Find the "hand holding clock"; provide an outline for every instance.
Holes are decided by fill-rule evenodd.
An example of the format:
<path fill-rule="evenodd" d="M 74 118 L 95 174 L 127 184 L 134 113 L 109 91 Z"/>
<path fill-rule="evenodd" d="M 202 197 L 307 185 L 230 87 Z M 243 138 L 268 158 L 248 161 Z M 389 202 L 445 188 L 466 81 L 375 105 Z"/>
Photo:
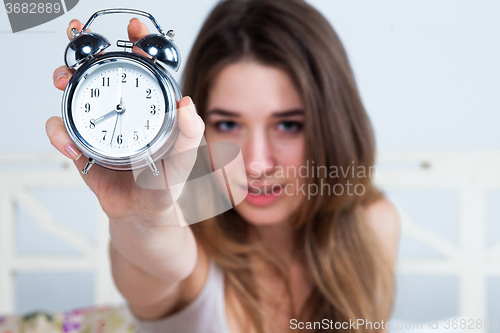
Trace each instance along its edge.
<path fill-rule="evenodd" d="M 135 182 L 132 172 L 113 171 L 96 165 L 83 179 L 99 200 L 100 205 L 109 218 L 111 267 L 116 286 L 131 305 L 158 301 L 160 297 L 169 297 L 179 283 L 192 273 L 197 261 L 197 245 L 191 228 L 182 228 L 162 227 L 171 220 L 175 206 L 169 200 L 170 196 L 167 190 L 153 190 L 140 188 Z M 205 126 L 203 120 L 196 113 L 194 105 L 189 97 L 183 97 L 178 104 L 178 120 L 179 134 L 173 148 L 180 152 L 198 145 L 202 137 Z M 54 147 L 67 157 L 73 160 L 78 170 L 82 169 L 86 163 L 80 152 L 74 145 L 67 132 L 61 117 L 51 117 L 46 124 L 47 135 Z M 94 124 L 104 125 L 107 119 L 114 116 L 121 117 L 125 109 L 119 87 L 116 105 L 110 105 L 108 111 L 103 108 L 103 116 L 97 114 Z M 132 19 L 128 26 L 129 41 L 135 41 L 149 33 L 147 27 L 137 19 Z M 64 65 L 54 71 L 54 86 L 63 91 L 73 73 Z M 74 28 L 81 30 L 83 26 L 78 20 L 72 20 L 67 30 L 67 36 L 71 38 L 70 30 Z M 188 164 L 172 165 L 173 170 L 181 173 L 191 171 L 186 169 Z M 144 53 L 134 47 L 134 53 Z M 130 104 L 128 112 L 133 112 Z"/>
<path fill-rule="evenodd" d="M 104 211 L 111 218 L 121 218 L 132 213 L 136 215 L 144 213 L 149 215 L 160 214 L 166 209 L 169 203 L 158 190 L 145 190 L 138 187 L 135 183 L 131 172 L 118 172 L 95 166 L 83 179 L 98 198 Z M 180 132 L 173 148 L 179 151 L 183 151 L 183 147 L 190 147 L 199 143 L 204 131 L 204 122 L 196 113 L 194 105 L 189 97 L 184 97 L 178 102 L 179 114 L 179 120 L 178 124 Z M 85 164 L 84 159 L 80 159 L 81 153 L 74 145 L 66 131 L 61 117 L 51 117 L 46 124 L 46 128 L 49 139 L 56 149 L 69 158 L 73 159 L 77 168 L 82 169 Z M 117 105 L 114 105 L 115 109 L 95 119 L 93 123 L 97 124 L 102 122 L 116 114 L 116 118 L 113 130 L 118 126 L 119 118 L 126 110 L 123 103 L 121 84 L 122 79 L 118 79 Z M 130 41 L 135 41 L 149 33 L 147 26 L 137 19 L 132 19 L 129 24 L 128 31 Z M 54 84 L 57 89 L 64 90 L 73 72 L 65 66 L 61 66 L 54 71 Z M 78 20 L 71 21 L 67 30 L 68 38 L 71 38 L 70 30 L 74 28 L 81 30 L 83 26 Z M 134 48 L 134 52 L 141 53 L 141 51 Z"/>

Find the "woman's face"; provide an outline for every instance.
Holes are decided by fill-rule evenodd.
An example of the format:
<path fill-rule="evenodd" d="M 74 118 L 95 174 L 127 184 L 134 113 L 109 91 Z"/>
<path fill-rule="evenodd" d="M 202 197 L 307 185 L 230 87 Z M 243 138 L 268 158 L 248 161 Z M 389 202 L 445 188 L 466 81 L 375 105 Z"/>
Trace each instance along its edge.
<path fill-rule="evenodd" d="M 228 65 L 219 72 L 212 84 L 208 99 L 205 117 L 206 129 L 206 138 L 208 142 L 220 141 L 236 143 L 241 148 L 247 175 L 247 184 L 241 183 L 240 187 L 248 186 L 248 194 L 245 200 L 235 207 L 239 214 L 250 223 L 257 225 L 266 225 L 286 222 L 304 198 L 303 191 L 298 189 L 304 184 L 299 176 L 299 169 L 304 163 L 304 111 L 302 102 L 292 80 L 286 72 L 277 68 L 263 65 L 253 61 L 247 60 Z"/>

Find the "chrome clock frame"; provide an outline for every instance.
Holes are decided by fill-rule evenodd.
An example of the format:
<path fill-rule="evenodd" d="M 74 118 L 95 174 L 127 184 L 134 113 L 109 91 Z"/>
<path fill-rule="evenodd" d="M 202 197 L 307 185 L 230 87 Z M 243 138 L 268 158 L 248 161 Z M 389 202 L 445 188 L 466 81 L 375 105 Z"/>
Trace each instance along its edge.
<path fill-rule="evenodd" d="M 70 137 L 80 151 L 89 159 L 90 163 L 94 163 L 109 169 L 121 171 L 128 171 L 148 166 L 153 168 L 152 164 L 162 158 L 171 148 L 178 134 L 176 104 L 182 97 L 179 86 L 169 72 L 158 62 L 154 62 L 143 56 L 134 53 L 116 52 L 109 52 L 92 57 L 89 61 L 81 65 L 72 76 L 65 90 L 62 102 L 62 111 L 64 123 Z M 165 101 L 165 116 L 163 124 L 157 135 L 144 147 L 132 152 L 126 157 L 113 157 L 88 143 L 77 130 L 73 118 L 72 100 L 78 84 L 84 80 L 86 75 L 93 72 L 101 65 L 116 61 L 118 64 L 125 61 L 142 67 L 151 73 L 157 79 Z M 89 165 L 82 171 L 85 175 Z"/>

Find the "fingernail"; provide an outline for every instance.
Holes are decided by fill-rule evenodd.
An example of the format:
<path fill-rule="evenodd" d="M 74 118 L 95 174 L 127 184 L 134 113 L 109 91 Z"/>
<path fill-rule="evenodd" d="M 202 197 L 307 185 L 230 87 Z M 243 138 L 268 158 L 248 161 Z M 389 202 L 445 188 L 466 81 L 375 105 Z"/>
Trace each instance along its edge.
<path fill-rule="evenodd" d="M 68 26 L 71 30 L 72 27 L 71 26 L 73 22 L 78 21 L 77 19 L 74 19 L 70 21 L 68 25 Z"/>
<path fill-rule="evenodd" d="M 59 83 L 59 80 L 64 77 L 67 78 L 66 72 L 61 72 L 57 74 L 57 78 L 56 79 L 57 83 Z"/>
<path fill-rule="evenodd" d="M 187 107 L 189 112 L 192 117 L 195 117 L 197 114 L 194 104 L 191 98 L 191 97 L 188 96 L 188 97 L 190 101 Z"/>
<path fill-rule="evenodd" d="M 191 102 L 188 106 L 188 108 L 187 106 L 189 112 L 192 117 L 196 117 L 197 115 L 196 109 L 195 105 Z"/>
<path fill-rule="evenodd" d="M 78 149 L 74 146 L 72 144 L 68 144 L 65 146 L 65 150 L 71 159 L 76 161 L 77 160 L 82 156 L 82 153 L 78 151 Z"/>

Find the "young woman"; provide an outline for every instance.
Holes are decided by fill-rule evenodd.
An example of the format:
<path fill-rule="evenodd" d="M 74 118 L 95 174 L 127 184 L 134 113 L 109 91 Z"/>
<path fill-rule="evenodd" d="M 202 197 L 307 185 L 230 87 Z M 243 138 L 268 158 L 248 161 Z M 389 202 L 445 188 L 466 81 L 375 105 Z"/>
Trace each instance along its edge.
<path fill-rule="evenodd" d="M 361 101 L 345 51 L 338 37 L 326 19 L 307 3 L 300 0 L 227 0 L 218 4 L 204 23 L 184 67 L 182 90 L 185 96 L 179 103 L 181 132 L 177 144 L 181 145 L 199 141 L 204 130 L 207 142 L 222 141 L 237 143 L 241 148 L 247 173 L 249 194 L 246 199 L 232 210 L 205 221 L 181 228 L 162 227 L 170 217 L 172 207 L 135 184 L 130 174 L 94 167 L 84 179 L 97 196 L 110 221 L 112 270 L 116 286 L 127 300 L 139 332 L 216 332 L 220 333 L 261 332 L 285 332 L 311 328 L 307 332 L 334 331 L 367 332 L 384 331 L 380 324 L 389 320 L 394 300 L 394 268 L 399 236 L 399 220 L 394 208 L 373 185 L 370 177 L 375 155 L 372 128 Z M 52 117 L 47 123 L 48 136 L 55 147 L 82 168 L 85 163 L 69 138 L 59 117 Z M 148 33 L 146 26 L 137 19 L 132 19 L 128 27 L 129 39 L 134 41 Z M 54 71 L 54 85 L 63 90 L 72 74 L 64 66 Z M 82 23 L 71 21 L 68 29 L 82 29 Z M 358 326 L 347 325 L 359 319 L 372 323 Z"/>

